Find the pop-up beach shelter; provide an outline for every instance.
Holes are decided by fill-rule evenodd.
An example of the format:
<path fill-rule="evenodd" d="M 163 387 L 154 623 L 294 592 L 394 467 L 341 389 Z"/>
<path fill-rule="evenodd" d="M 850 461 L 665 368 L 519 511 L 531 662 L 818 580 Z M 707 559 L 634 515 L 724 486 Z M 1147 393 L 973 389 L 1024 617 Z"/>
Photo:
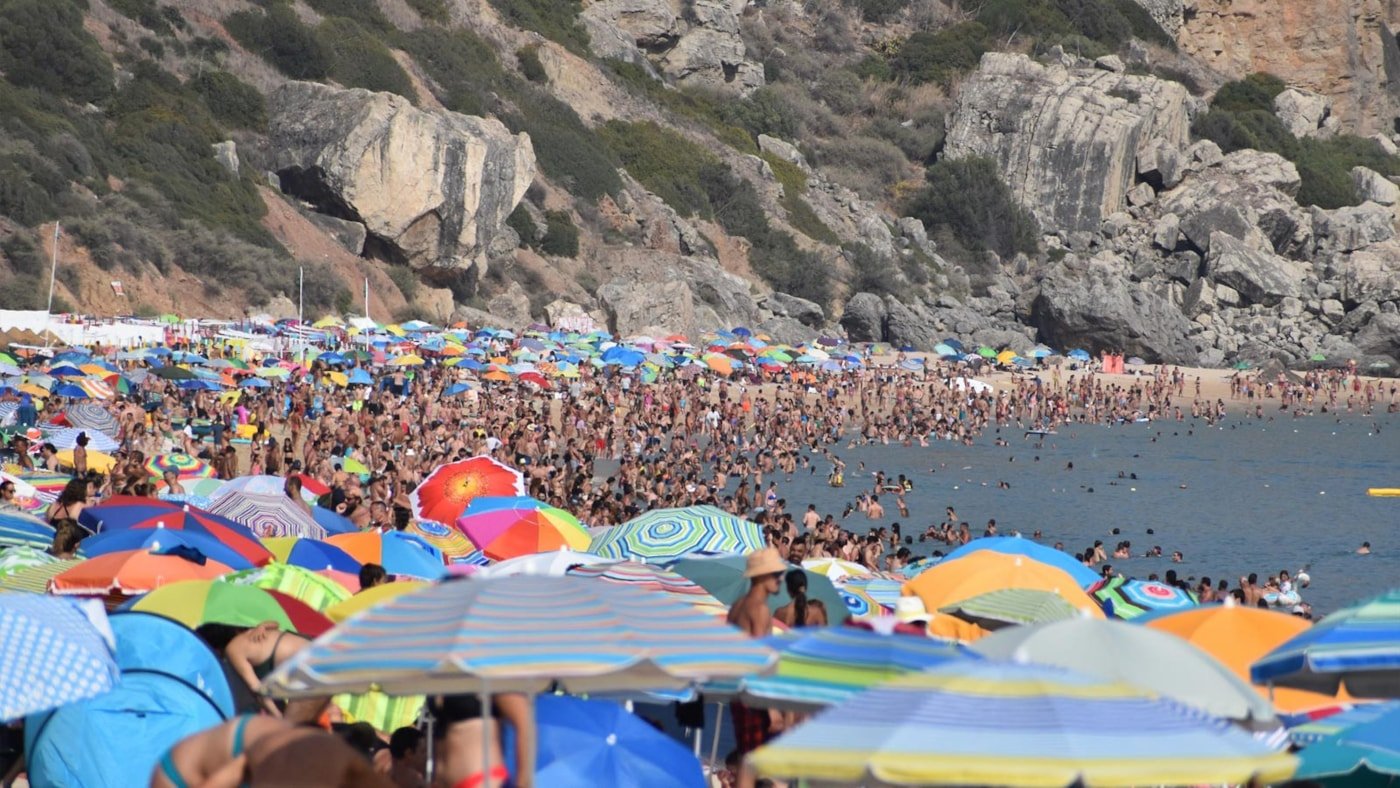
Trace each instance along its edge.
<path fill-rule="evenodd" d="M 234 701 L 227 678 L 212 650 L 189 629 L 171 620 L 144 612 L 113 613 L 109 618 L 117 642 L 116 660 L 122 674 L 119 684 L 111 692 L 49 712 L 28 716 L 25 726 L 25 750 L 30 782 L 35 785 L 93 788 L 145 784 L 159 757 L 181 739 L 229 719 L 234 713 Z"/>

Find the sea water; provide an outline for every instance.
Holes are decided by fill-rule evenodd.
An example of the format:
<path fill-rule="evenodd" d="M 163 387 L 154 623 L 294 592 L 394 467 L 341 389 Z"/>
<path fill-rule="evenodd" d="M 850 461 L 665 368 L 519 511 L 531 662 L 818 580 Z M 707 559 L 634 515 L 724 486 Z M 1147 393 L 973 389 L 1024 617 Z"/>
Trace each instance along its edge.
<path fill-rule="evenodd" d="M 949 505 L 978 537 L 994 517 L 1000 535 L 1043 533 L 1040 542 L 1079 553 L 1100 539 L 1110 555 L 1118 541 L 1130 540 L 1134 559 L 1109 559 L 1115 571 L 1138 579 L 1175 569 L 1181 578 L 1225 579 L 1236 588 L 1242 575 L 1258 572 L 1261 586 L 1270 575 L 1307 569 L 1312 585 L 1301 593 L 1319 614 L 1400 585 L 1400 498 L 1368 497 L 1368 487 L 1400 487 L 1400 416 L 1381 414 L 1254 420 L 1233 415 L 1214 427 L 1200 420 L 1124 424 L 1120 426 L 1066 425 L 1057 435 L 1025 437 L 1023 430 L 1010 426 L 980 436 L 973 446 L 934 441 L 928 447 L 893 445 L 832 447 L 847 466 L 844 489 L 826 484 L 827 465 L 817 456 L 815 474 L 799 470 L 791 483 L 777 477 L 789 511 L 799 518 L 809 502 L 838 517 L 859 492 L 871 490 L 875 470 L 912 479 L 908 517 L 900 517 L 892 494 L 880 496 L 886 516 L 875 522 L 854 510 L 841 524 L 856 534 L 899 521 L 915 556 L 951 549 L 941 542 L 917 540 L 930 523 L 941 522 Z M 1161 558 L 1140 557 L 1155 545 L 1162 548 Z M 1372 555 L 1355 554 L 1363 541 L 1371 542 Z M 1183 562 L 1171 563 L 1172 551 L 1183 552 Z M 999 436 L 1010 445 L 994 445 Z"/>

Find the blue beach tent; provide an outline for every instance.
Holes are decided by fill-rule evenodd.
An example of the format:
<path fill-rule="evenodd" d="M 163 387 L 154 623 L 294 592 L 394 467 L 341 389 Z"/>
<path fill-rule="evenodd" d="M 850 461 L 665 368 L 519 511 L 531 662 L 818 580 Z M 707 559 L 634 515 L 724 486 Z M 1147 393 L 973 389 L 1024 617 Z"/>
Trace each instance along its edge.
<path fill-rule="evenodd" d="M 228 680 L 216 655 L 196 634 L 177 622 L 148 613 L 124 612 L 109 616 L 117 644 L 116 661 L 122 673 L 118 687 L 103 695 L 25 719 L 25 748 L 30 784 L 66 788 L 111 788 L 146 785 L 161 754 L 183 738 L 228 720 L 236 709 Z"/>

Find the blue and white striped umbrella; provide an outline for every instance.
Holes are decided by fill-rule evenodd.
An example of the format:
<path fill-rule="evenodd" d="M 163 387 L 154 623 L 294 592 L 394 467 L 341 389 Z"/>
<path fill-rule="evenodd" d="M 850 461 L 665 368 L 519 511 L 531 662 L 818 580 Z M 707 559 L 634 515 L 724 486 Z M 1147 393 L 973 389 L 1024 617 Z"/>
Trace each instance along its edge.
<path fill-rule="evenodd" d="M 1336 612 L 1276 648 L 1251 666 L 1251 678 L 1256 684 L 1281 686 L 1333 694 L 1344 684 L 1348 692 L 1357 697 L 1400 698 L 1400 587 Z"/>
<path fill-rule="evenodd" d="M 777 656 L 768 648 L 706 612 L 655 591 L 573 577 L 508 577 L 482 580 L 455 580 L 410 592 L 357 615 L 321 637 L 271 674 L 263 684 L 273 696 L 304 697 L 379 690 L 391 695 L 472 692 L 543 691 L 557 682 L 571 692 L 681 688 L 710 680 L 763 673 Z"/>
<path fill-rule="evenodd" d="M 97 600 L 83 601 L 30 594 L 0 594 L 0 723 L 105 693 L 113 688 L 120 675 L 113 654 L 115 643 L 102 604 Z"/>
<path fill-rule="evenodd" d="M 42 549 L 48 549 L 53 543 L 54 529 L 43 521 L 30 515 L 14 511 L 0 512 L 0 547 L 28 545 Z"/>
<path fill-rule="evenodd" d="M 1118 786 L 1214 783 L 1279 782 L 1293 774 L 1297 761 L 1228 724 L 1122 683 L 1098 680 L 1054 668 L 1024 664 L 954 660 L 924 672 L 907 674 L 827 709 L 749 755 L 748 763 L 760 776 L 817 780 L 842 784 L 1056 786 L 1076 784 Z"/>
<path fill-rule="evenodd" d="M 647 563 L 670 563 L 692 553 L 748 553 L 762 548 L 766 545 L 761 526 L 730 514 L 716 507 L 703 505 L 683 508 L 655 509 L 610 529 L 595 539 L 589 547 L 589 552 L 605 557 Z"/>
<path fill-rule="evenodd" d="M 89 439 L 88 449 L 96 451 L 110 453 L 120 448 L 120 443 L 108 434 L 97 430 L 68 427 L 55 427 L 43 426 L 42 430 L 44 435 L 44 441 L 51 443 L 59 450 L 76 448 L 78 435 L 85 433 Z"/>

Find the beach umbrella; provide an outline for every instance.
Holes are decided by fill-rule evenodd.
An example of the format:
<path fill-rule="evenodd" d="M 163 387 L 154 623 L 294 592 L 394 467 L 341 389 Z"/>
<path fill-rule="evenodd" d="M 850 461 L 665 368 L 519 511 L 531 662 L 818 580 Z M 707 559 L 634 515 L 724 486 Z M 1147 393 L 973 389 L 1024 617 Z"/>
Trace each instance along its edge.
<path fill-rule="evenodd" d="M 351 519 L 328 508 L 318 505 L 312 505 L 311 510 L 312 519 L 326 531 L 327 535 L 350 533 L 360 530 Z"/>
<path fill-rule="evenodd" d="M 1299 755 L 1300 763 L 1295 779 L 1321 783 L 1326 786 L 1371 785 L 1393 785 L 1400 776 L 1400 708 L 1392 704 L 1383 704 L 1386 708 L 1369 721 L 1358 722 L 1304 748 Z"/>
<path fill-rule="evenodd" d="M 524 494 L 524 480 L 520 472 L 488 456 L 483 455 L 438 466 L 411 493 L 411 502 L 417 518 L 452 525 L 462 516 L 473 499 L 484 496 L 520 496 Z"/>
<path fill-rule="evenodd" d="M 169 552 L 153 552 L 146 550 L 131 550 L 110 553 L 88 559 L 52 578 L 49 592 L 56 595 L 99 596 L 113 595 L 130 596 L 147 593 L 167 584 L 186 580 L 213 579 L 232 572 L 230 567 L 206 557 L 196 551 L 178 547 Z"/>
<path fill-rule="evenodd" d="M 1211 715 L 1246 722 L 1261 729 L 1272 730 L 1280 725 L 1268 701 L 1219 661 L 1176 636 L 1120 621 L 1077 618 L 1049 623 L 1003 629 L 973 643 L 970 648 L 988 658 L 1004 660 L 1023 660 L 1057 666 L 1104 680 L 1134 684 Z"/>
<path fill-rule="evenodd" d="M 537 784 L 558 788 L 592 788 L 596 786 L 647 786 L 651 788 L 706 788 L 708 784 L 695 754 L 620 704 L 609 700 L 590 700 L 558 695 L 541 695 L 535 699 L 536 755 L 535 775 Z"/>
<path fill-rule="evenodd" d="M 1130 620 L 1152 611 L 1173 611 L 1186 610 L 1199 605 L 1194 593 L 1156 581 L 1145 581 L 1115 576 L 1103 579 L 1087 590 L 1094 598 L 1112 604 L 1112 612 L 1115 617 Z"/>
<path fill-rule="evenodd" d="M 1400 588 L 1392 590 L 1333 613 L 1269 652 L 1251 667 L 1251 677 L 1255 683 L 1335 694 L 1343 685 L 1352 696 L 1374 698 L 1400 697 Z"/>
<path fill-rule="evenodd" d="M 940 612 L 957 616 L 990 630 L 1000 629 L 1009 626 L 1045 623 L 1073 618 L 1082 614 L 1057 594 L 1052 592 L 1032 589 L 1009 588 L 986 592 L 941 608 Z"/>
<path fill-rule="evenodd" d="M 15 486 L 15 498 L 11 501 L 26 513 L 36 513 L 35 517 L 40 516 L 37 512 L 47 507 L 57 497 L 52 493 L 42 491 L 18 476 L 0 471 L 0 480 L 8 481 Z"/>
<path fill-rule="evenodd" d="M 987 346 L 980 346 L 976 351 L 976 355 L 985 359 L 995 359 L 998 355 L 996 350 Z"/>
<path fill-rule="evenodd" d="M 862 565 L 854 562 L 836 558 L 805 559 L 802 563 L 803 568 L 826 577 L 838 585 L 851 578 L 862 579 L 872 577 L 872 571 Z"/>
<path fill-rule="evenodd" d="M 283 631 L 293 631 L 313 639 L 333 627 L 332 621 L 305 603 L 286 594 L 249 585 L 209 580 L 189 580 L 164 585 L 145 595 L 124 603 L 119 609 L 153 613 L 175 620 L 192 629 L 207 623 L 219 623 L 233 626 L 254 627 L 266 621 L 274 621 Z"/>
<path fill-rule="evenodd" d="M 982 550 L 952 561 L 946 560 L 918 575 L 903 586 L 903 594 L 921 597 L 927 610 L 937 610 L 987 592 L 1010 588 L 1032 589 L 1052 592 L 1060 596 L 1077 609 L 1090 611 L 1086 614 L 1103 616 L 1098 604 L 1081 589 L 1074 577 L 1060 569 L 1021 555 L 1009 555 L 990 550 Z"/>
<path fill-rule="evenodd" d="M 155 482 L 158 493 L 163 500 L 177 500 L 179 496 L 183 496 L 186 503 L 195 498 L 210 503 L 227 482 L 223 480 L 211 477 L 203 478 L 182 478 L 178 480 L 184 491 L 183 493 L 173 494 L 168 492 L 169 486 L 162 480 Z"/>
<path fill-rule="evenodd" d="M 726 606 L 731 606 L 738 602 L 749 590 L 752 581 L 744 576 L 747 561 L 746 556 L 737 554 L 714 556 L 688 556 L 677 561 L 670 567 L 673 572 L 698 584 Z M 829 622 L 834 625 L 842 623 L 848 614 L 845 600 L 826 576 L 791 565 L 790 570 L 802 571 L 808 580 L 807 597 L 809 601 L 819 601 L 825 606 Z M 779 593 L 768 598 L 769 609 L 774 611 L 792 601 L 784 583 Z"/>
<path fill-rule="evenodd" d="M 173 381 L 192 380 L 195 378 L 195 374 L 190 370 L 182 367 L 167 365 L 150 370 L 150 374 L 164 379 Z"/>
<path fill-rule="evenodd" d="M 1070 359 L 1081 362 L 1087 362 L 1091 360 L 1091 356 L 1086 350 L 1080 349 L 1072 349 L 1065 355 Z"/>
<path fill-rule="evenodd" d="M 1281 612 L 1235 604 L 1230 600 L 1224 604 L 1199 606 L 1185 610 L 1138 618 L 1135 623 L 1180 637 L 1218 660 L 1244 681 L 1250 681 L 1249 666 L 1274 648 L 1308 629 L 1312 625 L 1304 619 Z M 1293 714 L 1321 708 L 1334 707 L 1351 699 L 1344 691 L 1335 696 L 1284 687 L 1269 688 L 1256 685 L 1256 689 L 1268 698 L 1280 713 Z"/>
<path fill-rule="evenodd" d="M 962 646 L 926 637 L 881 633 L 868 629 L 852 627 L 833 627 L 790 632 L 765 638 L 763 642 L 780 654 L 776 669 L 770 674 L 708 684 L 702 689 L 707 698 L 737 697 L 747 705 L 757 708 L 772 708 L 805 713 L 846 701 L 861 691 L 884 683 L 907 673 L 920 671 L 954 660 L 973 660 L 981 658 Z"/>
<path fill-rule="evenodd" d="M 732 515 L 716 507 L 703 505 L 682 508 L 654 509 L 615 527 L 595 538 L 589 546 L 588 551 L 607 558 L 666 564 L 694 552 L 727 553 L 746 553 L 763 548 L 766 544 L 760 525 Z"/>
<path fill-rule="evenodd" d="M 120 430 L 120 426 L 116 418 L 103 406 L 90 402 L 76 402 L 67 405 L 64 411 L 64 415 L 69 424 L 76 428 L 104 433 L 110 435 L 116 434 Z"/>
<path fill-rule="evenodd" d="M 297 502 L 280 493 L 276 495 L 261 495 L 243 492 L 225 494 L 221 492 L 211 503 L 209 511 L 245 526 L 260 537 L 274 537 L 278 536 L 323 539 L 327 536 L 326 529 L 317 522 L 304 502 Z"/>
<path fill-rule="evenodd" d="M 53 546 L 54 529 L 43 521 L 33 516 L 16 511 L 0 512 L 0 547 L 11 546 L 29 546 L 43 550 Z"/>
<path fill-rule="evenodd" d="M 26 594 L 2 594 L 0 598 L 0 722 L 9 722 L 37 712 L 46 711 L 110 691 L 120 678 L 114 657 L 115 640 L 100 602 L 63 599 Z"/>
<path fill-rule="evenodd" d="M 397 580 L 392 582 L 384 583 L 359 592 L 331 605 L 325 609 L 325 615 L 336 623 L 340 623 L 361 612 L 369 609 L 401 595 L 429 586 L 427 582 L 407 580 Z"/>
<path fill-rule="evenodd" d="M 81 547 L 82 554 L 90 558 L 117 552 L 138 550 L 161 552 L 178 547 L 194 550 L 235 570 L 251 568 L 254 564 L 234 549 L 203 533 L 161 528 L 149 529 L 121 529 L 105 531 L 83 540 Z"/>
<path fill-rule="evenodd" d="M 79 523 L 97 533 L 113 530 L 144 529 L 166 529 L 199 533 L 212 538 L 237 552 L 254 565 L 261 565 L 271 560 L 271 555 L 250 530 L 241 524 L 218 515 L 195 507 L 135 496 L 114 496 L 95 506 L 86 507 L 79 515 Z"/>
<path fill-rule="evenodd" d="M 50 581 L 56 576 L 82 563 L 84 559 L 75 558 L 73 559 L 59 559 L 49 563 L 17 569 L 6 575 L 0 575 L 0 591 L 5 591 L 38 594 L 42 595 L 48 593 Z"/>
<path fill-rule="evenodd" d="M 1129 686 L 1035 665 L 955 660 L 922 672 L 906 674 L 823 711 L 749 755 L 748 764 L 762 777 L 818 780 L 846 784 L 1051 786 L 1074 785 L 1180 785 L 1284 781 L 1292 774 L 1297 761 L 1221 721 L 1195 713 Z"/>
<path fill-rule="evenodd" d="M 500 561 L 528 554 L 547 552 L 563 549 L 586 550 L 592 540 L 587 531 L 571 513 L 535 501 L 535 505 L 518 508 L 492 508 L 474 512 L 469 504 L 465 515 L 456 521 L 457 527 L 490 559 Z"/>
<path fill-rule="evenodd" d="M 102 452 L 89 449 L 87 453 L 87 468 L 102 474 L 109 474 L 116 465 L 115 458 Z M 76 468 L 73 449 L 66 449 L 56 452 L 55 459 L 61 467 L 70 468 Z"/>
<path fill-rule="evenodd" d="M 36 497 L 49 502 L 55 500 L 72 477 L 65 473 L 36 470 L 38 471 L 16 471 L 4 474 L 6 478 L 16 479 L 30 485 L 37 493 Z"/>
<path fill-rule="evenodd" d="M 1069 554 L 1026 538 L 1014 536 L 978 537 L 949 552 L 942 560 L 946 562 L 956 560 L 980 551 L 988 550 L 1008 555 L 1022 555 L 1041 563 L 1061 569 L 1074 578 L 1083 589 L 1101 581 L 1102 577 Z"/>
<path fill-rule="evenodd" d="M 414 520 L 405 528 L 404 533 L 418 537 L 441 552 L 444 557 L 449 560 L 467 557 L 477 552 L 477 548 L 458 528 L 433 521 Z"/>
<path fill-rule="evenodd" d="M 539 692 L 556 684 L 570 693 L 681 688 L 706 680 L 759 673 L 776 658 L 768 648 L 692 606 L 637 588 L 576 578 L 510 577 L 446 582 L 403 594 L 343 623 L 279 666 L 264 682 L 265 690 L 277 697 L 312 697 L 339 692 L 360 692 L 376 688 L 390 694 L 428 694 L 458 692 Z"/>
<path fill-rule="evenodd" d="M 1289 729 L 1288 736 L 1290 744 L 1297 747 L 1307 747 L 1336 735 L 1354 726 L 1371 722 L 1400 709 L 1400 701 L 1381 702 L 1360 704 L 1347 709 L 1305 722 Z"/>
<path fill-rule="evenodd" d="M 332 703 L 339 708 L 346 723 L 367 722 L 378 731 L 388 735 L 402 727 L 413 727 L 417 722 L 426 699 L 424 695 L 390 696 L 380 692 L 373 691 L 359 694 L 342 694 L 332 697 Z"/>
<path fill-rule="evenodd" d="M 532 576 L 563 577 L 569 569 L 577 566 L 591 566 L 618 563 L 619 559 L 605 558 L 595 554 L 565 550 L 559 550 L 544 553 L 525 555 L 493 564 L 478 571 L 474 576 L 478 578 L 520 576 Z"/>
<path fill-rule="evenodd" d="M 362 563 L 374 563 L 384 567 L 387 573 L 434 581 L 447 574 L 441 552 L 419 537 L 400 532 L 379 533 L 372 531 L 331 536 L 325 541 L 343 550 Z"/>
<path fill-rule="evenodd" d="M 77 439 L 79 435 L 85 435 L 89 440 L 88 449 L 90 458 L 93 452 L 112 452 L 120 449 L 120 444 L 107 433 L 100 431 L 83 428 L 69 427 L 54 428 L 44 427 L 43 432 L 45 442 L 53 443 L 56 449 L 71 450 L 77 446 Z"/>
<path fill-rule="evenodd" d="M 271 537 L 263 540 L 264 545 L 279 562 L 316 571 L 328 569 L 354 574 L 359 572 L 361 563 L 342 549 L 320 540 L 291 537 Z"/>
<path fill-rule="evenodd" d="M 237 493 L 257 495 L 278 496 L 285 495 L 286 479 L 278 476 L 266 475 L 251 475 L 239 477 L 225 482 L 209 497 L 214 500 Z M 303 487 L 301 494 L 302 499 L 309 503 L 315 504 L 318 496 Z"/>
<path fill-rule="evenodd" d="M 279 592 L 303 603 L 316 611 L 325 611 L 333 605 L 351 597 L 351 591 L 336 581 L 315 571 L 297 566 L 274 562 L 266 566 L 232 573 L 221 578 L 221 582 Z"/>
<path fill-rule="evenodd" d="M 577 566 L 567 569 L 566 575 L 593 579 L 601 581 L 631 585 L 651 591 L 661 593 L 673 599 L 687 602 L 711 613 L 723 617 L 727 616 L 728 607 L 696 583 L 676 573 L 656 566 L 632 562 L 617 562 L 587 566 Z"/>
<path fill-rule="evenodd" d="M 29 545 L 24 545 L 0 549 L 0 579 L 21 570 L 44 566 L 58 560 L 48 552 Z"/>
<path fill-rule="evenodd" d="M 173 472 L 181 479 L 200 479 L 214 476 L 213 468 L 207 463 L 199 459 L 183 453 L 174 453 L 155 456 L 148 460 L 144 466 L 149 475 L 156 478 L 162 478 L 166 472 Z"/>

